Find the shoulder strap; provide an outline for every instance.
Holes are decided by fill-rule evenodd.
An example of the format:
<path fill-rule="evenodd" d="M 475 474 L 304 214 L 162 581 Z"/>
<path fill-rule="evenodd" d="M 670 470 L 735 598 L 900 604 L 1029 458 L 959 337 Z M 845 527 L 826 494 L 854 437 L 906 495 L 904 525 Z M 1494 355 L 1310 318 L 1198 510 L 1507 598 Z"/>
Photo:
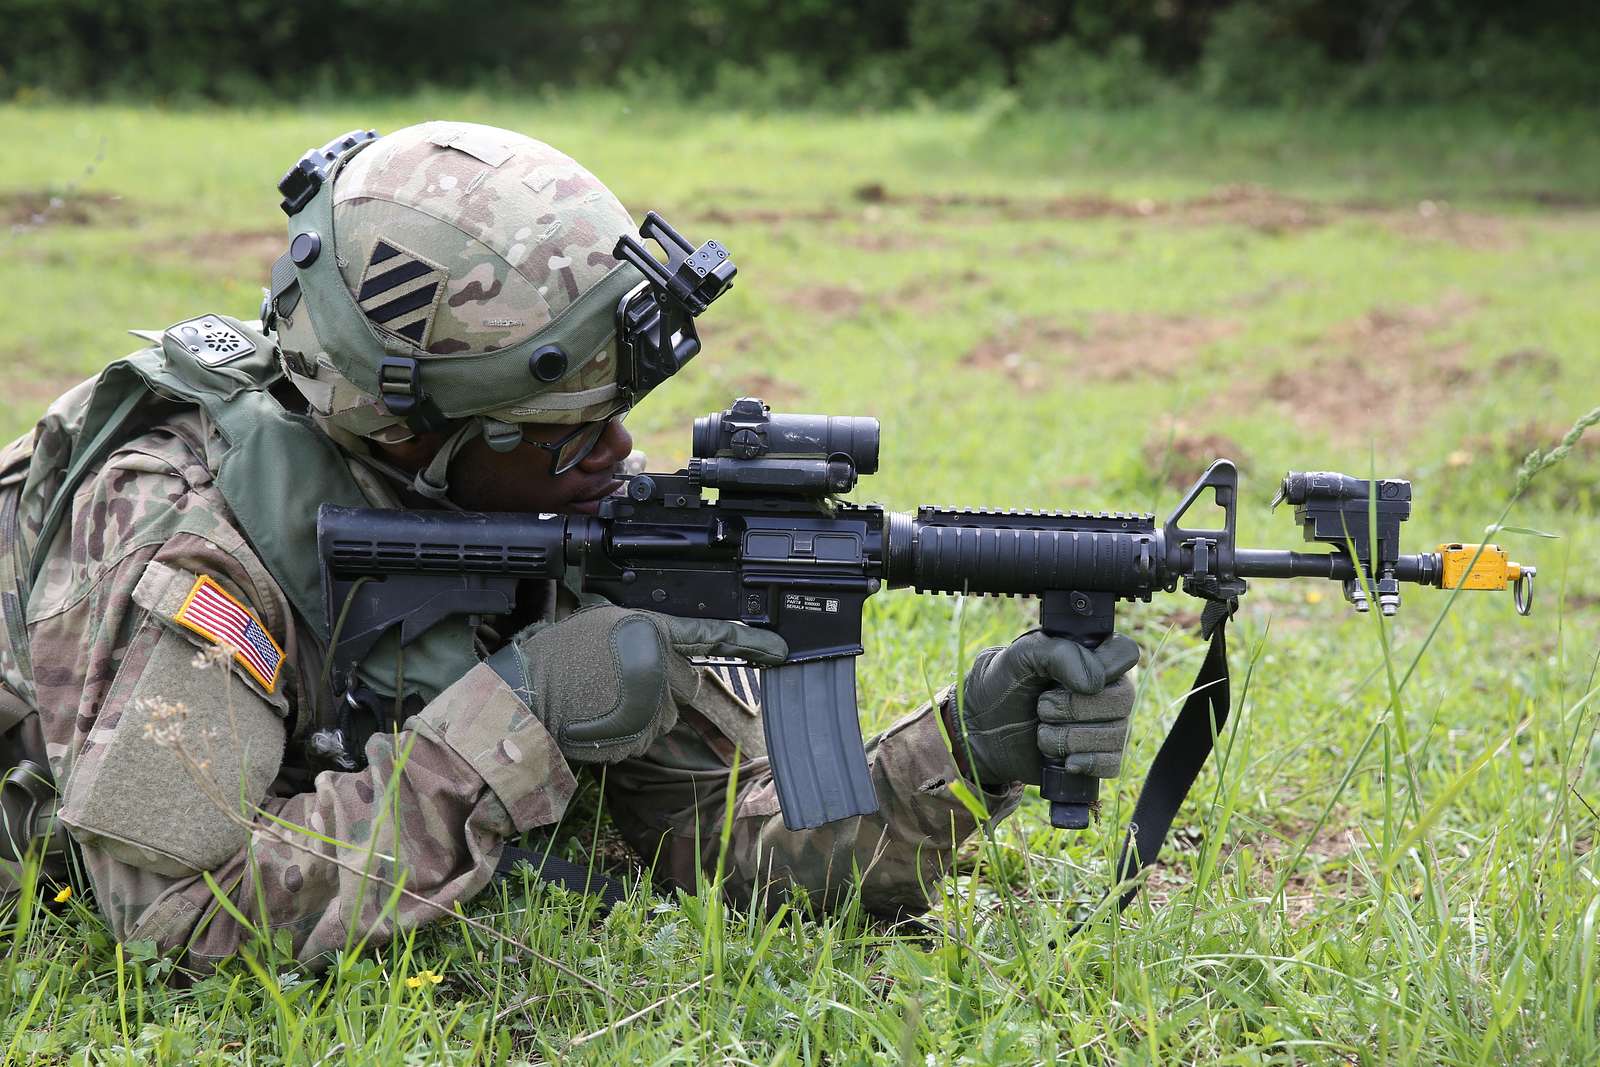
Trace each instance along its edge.
<path fill-rule="evenodd" d="M 1227 613 L 1219 613 L 1212 623 L 1209 646 L 1191 690 L 1153 762 L 1136 803 L 1118 862 L 1119 882 L 1133 878 L 1155 862 L 1176 815 L 1214 747 L 1214 738 L 1220 736 L 1229 716 L 1231 696 L 1226 643 Z M 1118 903 L 1118 911 L 1127 908 L 1138 894 L 1138 883 L 1123 891 Z"/>
<path fill-rule="evenodd" d="M 98 429 L 91 437 L 79 439 L 74 448 L 62 486 L 47 511 L 36 541 L 29 569 L 27 585 L 30 591 L 42 568 L 55 533 L 70 506 L 74 489 L 89 469 L 106 455 L 109 449 L 122 438 L 129 417 L 146 396 L 141 390 L 129 390 L 117 399 L 115 407 L 99 422 Z M 100 400 L 98 391 L 94 400 Z"/>

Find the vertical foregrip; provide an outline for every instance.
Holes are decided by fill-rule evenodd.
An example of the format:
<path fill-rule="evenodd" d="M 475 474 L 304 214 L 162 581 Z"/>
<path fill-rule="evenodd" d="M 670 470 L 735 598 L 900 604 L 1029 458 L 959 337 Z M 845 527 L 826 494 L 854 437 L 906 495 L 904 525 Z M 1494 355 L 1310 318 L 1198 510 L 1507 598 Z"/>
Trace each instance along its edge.
<path fill-rule="evenodd" d="M 878 811 L 878 802 L 871 781 L 857 713 L 854 658 L 837 657 L 789 664 L 762 670 L 762 708 L 768 755 L 785 824 L 789 830 L 808 829 L 834 821 Z"/>

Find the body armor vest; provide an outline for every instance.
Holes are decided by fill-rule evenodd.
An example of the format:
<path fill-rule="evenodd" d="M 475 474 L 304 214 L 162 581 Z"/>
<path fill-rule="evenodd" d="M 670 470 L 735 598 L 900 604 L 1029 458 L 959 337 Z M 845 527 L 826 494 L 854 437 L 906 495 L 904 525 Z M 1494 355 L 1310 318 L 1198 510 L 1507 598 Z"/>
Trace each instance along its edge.
<path fill-rule="evenodd" d="M 317 550 L 316 515 L 320 503 L 371 506 L 349 471 L 345 455 L 309 417 L 287 410 L 269 390 L 282 376 L 272 341 L 238 320 L 211 314 L 168 328 L 157 344 L 109 364 L 96 380 L 62 480 L 49 505 L 21 593 L 25 598 L 81 480 L 117 446 L 137 432 L 150 405 L 162 402 L 200 406 L 219 430 L 228 448 L 212 474 L 237 524 L 326 654 L 332 639 L 330 614 L 336 617 L 339 605 L 325 605 Z M 354 678 L 332 680 L 338 692 L 360 687 L 386 698 L 413 696 L 427 703 L 478 662 L 468 622 L 447 618 L 400 648 L 398 633 L 388 635 L 356 666 Z M 324 707 L 328 694 L 316 694 L 315 706 Z"/>

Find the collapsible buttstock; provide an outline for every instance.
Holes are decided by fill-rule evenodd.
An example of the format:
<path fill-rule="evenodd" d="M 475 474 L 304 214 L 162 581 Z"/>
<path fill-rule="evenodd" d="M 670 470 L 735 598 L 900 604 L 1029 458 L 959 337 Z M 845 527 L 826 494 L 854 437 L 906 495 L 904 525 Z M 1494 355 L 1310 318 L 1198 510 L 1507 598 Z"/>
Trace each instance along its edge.
<path fill-rule="evenodd" d="M 770 667 L 761 672 L 762 706 L 767 749 L 785 825 L 790 830 L 806 829 L 879 810 L 871 781 L 857 713 L 854 657 L 837 657 Z"/>

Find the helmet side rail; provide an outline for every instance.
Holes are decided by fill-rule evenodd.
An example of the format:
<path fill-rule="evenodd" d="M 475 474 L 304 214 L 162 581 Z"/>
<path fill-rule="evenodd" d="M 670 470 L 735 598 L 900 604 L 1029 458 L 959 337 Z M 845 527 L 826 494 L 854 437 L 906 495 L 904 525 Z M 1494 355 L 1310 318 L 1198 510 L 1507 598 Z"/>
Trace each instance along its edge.
<path fill-rule="evenodd" d="M 797 830 L 876 811 L 855 705 L 853 657 L 863 653 L 861 620 L 865 599 L 886 586 L 921 592 L 1038 597 L 1042 629 L 1093 646 L 1114 632 L 1116 604 L 1176 591 L 1227 605 L 1245 592 L 1247 579 L 1315 578 L 1337 582 L 1356 611 L 1398 612 L 1403 584 L 1472 590 L 1512 589 L 1518 614 L 1530 613 L 1535 567 L 1511 561 L 1500 546 L 1457 543 L 1413 555 L 1399 552 L 1399 528 L 1411 509 L 1411 483 L 1395 479 L 1372 481 L 1329 472 L 1290 472 L 1279 487 L 1307 541 L 1328 546 L 1323 551 L 1236 547 L 1237 469 L 1225 458 L 1212 463 L 1162 525 L 1140 513 L 922 508 L 910 515 L 838 499 L 878 465 L 876 419 L 772 413 L 758 398 L 741 398 L 725 411 L 695 421 L 692 458 L 682 471 L 636 475 L 593 516 L 364 509 L 323 505 L 317 518 L 324 606 L 337 638 L 331 654 L 335 687 L 347 685 L 362 657 L 393 628 L 403 643 L 450 618 L 512 612 L 523 580 L 569 578 L 622 606 L 692 617 L 725 619 L 774 630 L 789 643 L 789 660 L 763 672 L 762 695 L 768 748 L 786 825 Z M 1097 801 L 1098 781 L 1047 763 L 1043 788 L 1056 826 L 1082 829 Z M 1222 510 L 1222 525 L 1211 529 L 1186 526 L 1185 514 L 1209 495 Z"/>

